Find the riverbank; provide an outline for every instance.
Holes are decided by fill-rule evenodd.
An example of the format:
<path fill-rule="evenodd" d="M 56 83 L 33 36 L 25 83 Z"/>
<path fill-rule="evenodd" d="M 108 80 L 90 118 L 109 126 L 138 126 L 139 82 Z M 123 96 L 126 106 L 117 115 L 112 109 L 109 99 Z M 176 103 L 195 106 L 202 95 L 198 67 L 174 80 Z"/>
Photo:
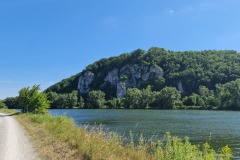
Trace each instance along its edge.
<path fill-rule="evenodd" d="M 104 133 L 101 129 L 88 131 L 87 129 L 77 127 L 72 120 L 64 116 L 58 117 L 54 117 L 47 115 L 40 115 L 22 114 L 17 116 L 17 118 L 29 133 L 36 148 L 39 154 L 44 159 L 115 159 L 144 159 L 191 159 L 216 159 L 216 154 L 220 157 L 230 159 L 231 155 L 231 151 L 227 146 L 223 148 L 222 152 L 217 154 L 207 143 L 204 144 L 200 147 L 192 144 L 186 139 L 183 141 L 176 137 L 171 137 L 169 133 L 163 142 L 147 142 L 140 136 L 139 143 L 135 144 L 132 140 L 127 144 L 123 144 L 123 138 L 119 137 L 116 133 Z"/>
<path fill-rule="evenodd" d="M 17 112 L 17 111 L 13 109 L 9 110 L 11 109 L 1 108 L 0 111 L 2 113 L 12 114 L 16 114 Z"/>

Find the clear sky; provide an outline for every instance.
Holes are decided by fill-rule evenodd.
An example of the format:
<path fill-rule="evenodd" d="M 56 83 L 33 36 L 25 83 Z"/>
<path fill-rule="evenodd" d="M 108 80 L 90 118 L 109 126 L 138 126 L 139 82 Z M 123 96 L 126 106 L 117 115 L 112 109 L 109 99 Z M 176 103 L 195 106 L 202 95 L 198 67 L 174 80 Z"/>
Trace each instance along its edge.
<path fill-rule="evenodd" d="M 17 96 L 20 89 L 24 87 L 31 86 L 35 84 L 41 84 L 41 88 L 45 89 L 56 82 L 80 72 L 89 64 L 101 58 L 105 58 L 118 55 L 122 53 L 129 52 L 139 48 L 147 50 L 154 46 L 176 51 L 214 49 L 218 50 L 223 49 L 231 49 L 240 51 L 240 0 L 0 0 L 0 91 L 0 100 L 10 96 Z"/>

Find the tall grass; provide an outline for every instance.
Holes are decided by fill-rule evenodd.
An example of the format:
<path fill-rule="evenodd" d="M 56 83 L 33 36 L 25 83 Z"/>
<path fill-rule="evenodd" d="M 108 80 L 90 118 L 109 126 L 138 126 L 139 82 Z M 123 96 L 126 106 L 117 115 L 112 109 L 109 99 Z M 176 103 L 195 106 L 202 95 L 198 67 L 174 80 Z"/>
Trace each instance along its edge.
<path fill-rule="evenodd" d="M 195 159 L 200 160 L 215 160 L 217 154 L 217 158 L 221 160 L 226 160 L 231 159 L 232 155 L 231 150 L 228 146 L 225 146 L 220 153 L 216 153 L 213 149 L 211 149 L 208 143 L 206 143 L 199 147 L 190 143 L 187 137 L 183 140 L 175 136 L 171 136 L 170 133 L 166 133 L 166 139 L 163 141 L 154 141 L 148 142 L 144 140 L 143 136 L 140 136 L 138 142 L 134 142 L 132 133 L 130 132 L 129 138 L 129 142 L 126 144 L 124 143 L 123 138 L 116 133 L 112 132 L 108 133 L 102 131 L 101 129 L 97 131 L 93 130 L 89 131 L 88 129 L 84 128 L 80 128 L 75 125 L 72 119 L 67 118 L 66 116 L 54 117 L 47 115 L 35 115 L 30 114 L 26 115 L 20 115 L 21 122 L 28 125 L 32 125 L 39 129 L 40 128 L 46 130 L 48 134 L 47 136 L 51 135 L 53 137 L 58 141 L 65 144 L 70 147 L 71 150 L 75 150 L 75 154 L 71 157 L 71 156 L 66 159 L 109 160 L 174 160 L 191 160 Z M 34 134 L 38 134 L 37 132 Z"/>
<path fill-rule="evenodd" d="M 17 111 L 12 109 L 11 110 L 6 108 L 1 108 L 0 111 L 2 113 L 13 114 L 17 113 Z"/>

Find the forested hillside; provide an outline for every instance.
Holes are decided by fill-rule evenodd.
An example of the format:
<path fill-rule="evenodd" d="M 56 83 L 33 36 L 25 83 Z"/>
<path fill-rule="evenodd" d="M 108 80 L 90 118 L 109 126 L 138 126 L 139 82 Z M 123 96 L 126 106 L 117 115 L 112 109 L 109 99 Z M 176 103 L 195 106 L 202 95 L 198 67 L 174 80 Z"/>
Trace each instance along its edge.
<path fill-rule="evenodd" d="M 220 102 L 235 93 L 235 100 L 238 96 L 239 83 L 238 78 L 240 78 L 240 54 L 232 50 L 225 50 L 217 51 L 213 50 L 177 52 L 164 50 L 166 49 L 153 47 L 146 51 L 139 49 L 129 53 L 124 53 L 119 56 L 102 59 L 86 67 L 83 71 L 48 88 L 45 92 L 49 94 L 50 100 L 57 99 L 57 95 L 67 97 L 71 97 L 73 90 L 79 90 L 78 102 L 78 106 L 90 108 L 122 107 L 133 108 L 185 108 L 188 106 L 201 108 L 234 109 L 239 109 L 235 103 L 234 98 L 230 98 L 229 102 Z M 145 103 L 135 97 L 148 97 L 149 93 L 152 99 Z M 232 89 L 231 85 L 236 85 Z M 168 95 L 170 97 L 163 97 Z"/>

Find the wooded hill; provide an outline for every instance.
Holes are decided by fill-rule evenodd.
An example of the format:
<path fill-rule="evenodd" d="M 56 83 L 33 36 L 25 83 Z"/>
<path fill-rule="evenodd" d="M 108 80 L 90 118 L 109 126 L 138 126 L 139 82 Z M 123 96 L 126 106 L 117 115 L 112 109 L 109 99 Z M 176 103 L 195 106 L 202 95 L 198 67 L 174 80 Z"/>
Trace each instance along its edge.
<path fill-rule="evenodd" d="M 79 91 L 78 103 L 83 107 L 95 106 L 89 102 L 90 98 L 89 93 L 93 91 L 95 98 L 100 97 L 104 99 L 104 105 L 101 103 L 104 107 L 108 107 L 112 100 L 122 101 L 128 99 L 130 91 L 135 93 L 138 89 L 140 96 L 146 90 L 152 93 L 159 93 L 164 89 L 176 89 L 179 94 L 177 100 L 184 103 L 175 102 L 167 107 L 163 107 L 165 102 L 156 101 L 156 99 L 148 102 L 146 107 L 150 107 L 171 108 L 175 106 L 201 106 L 212 106 L 209 108 L 222 108 L 232 106 L 232 109 L 239 109 L 234 107 L 238 104 L 233 104 L 233 98 L 223 105 L 221 101 L 222 97 L 226 99 L 226 95 L 230 96 L 234 93 L 237 94 L 240 88 L 238 78 L 240 78 L 240 54 L 232 50 L 223 50 L 219 51 L 213 50 L 176 52 L 167 50 L 160 48 L 153 47 L 146 51 L 138 49 L 130 53 L 125 53 L 116 57 L 104 58 L 86 67 L 83 71 L 48 88 L 45 92 L 49 94 L 58 94 L 68 96 L 75 90 Z M 132 108 L 138 108 L 138 104 L 133 107 L 131 104 L 123 103 L 122 106 Z M 235 91 L 231 91 L 231 85 L 235 85 Z M 207 97 L 211 97 L 207 105 L 206 104 Z M 101 108 L 97 103 L 95 108 Z"/>

